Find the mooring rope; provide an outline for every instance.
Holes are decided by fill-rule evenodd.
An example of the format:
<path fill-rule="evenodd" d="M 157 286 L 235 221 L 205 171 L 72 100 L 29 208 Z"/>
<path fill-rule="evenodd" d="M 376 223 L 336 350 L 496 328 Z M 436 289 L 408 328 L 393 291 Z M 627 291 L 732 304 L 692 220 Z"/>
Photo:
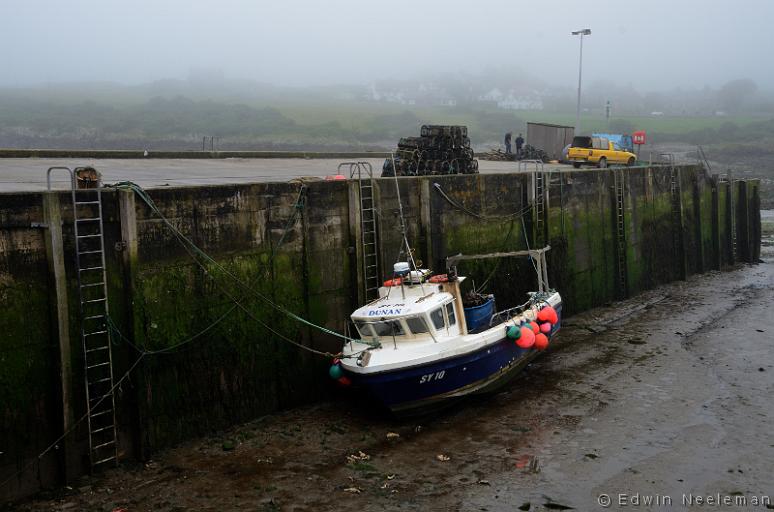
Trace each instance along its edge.
<path fill-rule="evenodd" d="M 325 333 L 342 339 L 349 342 L 354 342 L 371 346 L 373 348 L 381 348 L 381 343 L 359 339 L 355 339 L 314 323 L 288 310 L 260 292 L 254 289 L 240 279 L 198 247 L 195 243 L 183 234 L 172 222 L 167 219 L 144 189 L 133 182 L 126 181 L 115 184 L 115 188 L 127 188 L 134 191 L 163 222 L 172 232 L 193 259 L 207 275 L 212 275 L 208 268 L 198 259 L 200 258 L 231 279 L 238 286 L 248 293 L 257 297 L 276 310 L 301 323 Z M 318 351 L 297 343 L 278 333 L 258 319 L 231 294 L 215 281 L 217 285 L 224 294 L 230 297 L 233 302 L 249 316 L 275 334 L 301 348 L 320 355 L 336 357 L 336 354 Z"/>
<path fill-rule="evenodd" d="M 483 290 L 499 268 L 500 265 L 504 258 L 498 258 L 493 268 L 482 284 L 478 287 L 473 289 L 475 293 L 479 293 Z M 503 245 L 504 250 L 507 250 L 507 246 L 513 230 L 514 224 L 514 220 L 512 219 L 510 224 L 509 229 L 504 240 Z"/>
<path fill-rule="evenodd" d="M 107 323 L 107 327 L 122 340 L 138 352 L 151 355 L 160 354 L 167 354 L 175 352 L 177 349 L 190 343 L 209 331 L 223 320 L 238 307 L 232 299 L 227 302 L 232 305 L 228 310 L 212 323 L 197 333 L 183 341 L 176 343 L 171 346 L 156 350 L 149 350 L 144 347 L 139 347 L 126 337 L 120 330 L 111 316 L 106 317 Z M 306 185 L 302 185 L 299 194 L 294 203 L 294 209 L 293 214 L 289 219 L 278 242 L 272 249 L 269 261 L 273 262 L 277 252 L 282 245 L 287 235 L 297 223 L 298 217 L 305 204 L 305 197 Z M 208 274 L 211 279 L 213 277 Z"/>
<path fill-rule="evenodd" d="M 358 357 L 362 352 L 382 346 L 377 342 L 354 339 L 328 330 L 305 320 L 269 301 L 272 306 L 310 325 L 352 341 L 367 345 L 368 348 L 347 356 L 316 350 L 301 344 L 278 332 L 259 319 L 228 291 L 215 281 L 215 278 L 203 264 L 195 257 L 197 253 L 237 281 L 241 286 L 247 286 L 239 280 L 200 249 L 186 237 L 162 214 L 148 194 L 137 184 L 130 182 L 121 182 L 112 186 L 118 188 L 128 188 L 134 191 L 163 221 L 172 231 L 175 236 L 192 258 L 233 303 L 231 307 L 215 320 L 199 332 L 171 346 L 156 350 L 139 347 L 121 332 L 112 317 L 106 316 L 107 328 L 138 353 L 138 357 L 127 370 L 108 391 L 64 432 L 33 459 L 0 483 L 0 489 L 33 466 L 52 450 L 57 449 L 60 442 L 74 432 L 76 428 L 88 418 L 91 410 L 95 409 L 111 396 L 118 387 L 123 383 L 146 356 L 172 353 L 181 347 L 191 343 L 205 334 L 219 324 L 238 306 L 252 319 L 281 339 L 301 349 L 326 357 Z M 294 206 L 294 213 L 286 224 L 285 229 L 277 244 L 273 249 L 270 259 L 273 263 L 276 252 L 283 243 L 287 234 L 297 222 L 298 216 L 305 205 L 305 185 L 303 185 Z M 249 290 L 260 298 L 267 300 L 262 294 Z"/>
<path fill-rule="evenodd" d="M 52 450 L 59 448 L 59 443 L 74 431 L 89 415 L 91 409 L 96 409 L 105 400 L 110 397 L 119 386 L 128 378 L 131 373 L 137 366 L 146 354 L 142 352 L 131 366 L 115 384 L 83 415 L 76 421 L 62 434 L 39 454 L 36 458 L 31 460 L 20 469 L 0 483 L 0 489 L 8 483 L 32 467 L 35 463 L 39 461 Z"/>
<path fill-rule="evenodd" d="M 433 185 L 436 191 L 451 205 L 455 208 L 467 214 L 480 220 L 508 220 L 517 218 L 524 215 L 530 211 L 533 208 L 529 205 L 514 213 L 503 215 L 484 215 L 473 211 L 467 208 L 453 199 L 445 192 L 440 184 L 436 182 Z"/>

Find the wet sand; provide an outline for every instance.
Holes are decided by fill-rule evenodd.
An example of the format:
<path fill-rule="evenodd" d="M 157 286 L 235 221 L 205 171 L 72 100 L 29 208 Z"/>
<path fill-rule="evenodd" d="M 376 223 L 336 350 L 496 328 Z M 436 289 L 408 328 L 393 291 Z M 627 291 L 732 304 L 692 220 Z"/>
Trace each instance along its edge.
<path fill-rule="evenodd" d="M 621 509 L 618 499 L 670 498 L 671 506 L 638 506 L 639 510 L 683 509 L 684 495 L 754 499 L 773 495 L 774 425 L 771 397 L 774 383 L 774 249 L 768 237 L 761 264 L 699 276 L 570 318 L 550 350 L 501 392 L 485 399 L 468 400 L 445 412 L 418 420 L 400 421 L 383 416 L 343 391 L 333 402 L 269 416 L 161 453 L 152 462 L 123 467 L 16 506 L 18 510 L 112 510 L 123 507 L 126 511 L 239 510 L 356 510 L 470 510 L 493 511 L 534 510 L 602 510 L 597 501 L 602 493 L 614 499 L 612 510 Z M 774 222 L 771 212 L 764 213 L 764 221 Z"/>

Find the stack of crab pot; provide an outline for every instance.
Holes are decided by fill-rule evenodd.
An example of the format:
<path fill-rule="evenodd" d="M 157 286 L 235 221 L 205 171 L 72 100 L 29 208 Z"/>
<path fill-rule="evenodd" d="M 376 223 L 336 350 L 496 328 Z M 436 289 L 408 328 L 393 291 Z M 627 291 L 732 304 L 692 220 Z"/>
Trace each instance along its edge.
<path fill-rule="evenodd" d="M 394 156 L 394 161 L 390 158 L 386 159 L 383 168 L 382 176 L 406 176 L 452 174 L 474 174 L 478 172 L 478 161 L 474 159 L 474 153 L 471 148 L 466 126 L 430 125 L 422 125 L 420 137 L 409 137 L 401 138 Z"/>

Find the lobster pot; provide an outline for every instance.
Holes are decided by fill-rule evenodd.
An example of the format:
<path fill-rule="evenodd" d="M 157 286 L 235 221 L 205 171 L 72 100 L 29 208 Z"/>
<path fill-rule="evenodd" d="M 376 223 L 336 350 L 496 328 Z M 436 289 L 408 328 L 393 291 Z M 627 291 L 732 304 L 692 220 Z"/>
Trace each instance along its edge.
<path fill-rule="evenodd" d="M 382 176 L 407 176 L 449 174 L 473 174 L 478 172 L 478 162 L 475 158 L 467 132 L 467 127 L 463 126 L 441 125 L 423 125 L 421 129 L 421 136 L 404 137 L 399 140 L 398 147 L 394 153 L 394 160 L 389 158 L 384 161 Z"/>

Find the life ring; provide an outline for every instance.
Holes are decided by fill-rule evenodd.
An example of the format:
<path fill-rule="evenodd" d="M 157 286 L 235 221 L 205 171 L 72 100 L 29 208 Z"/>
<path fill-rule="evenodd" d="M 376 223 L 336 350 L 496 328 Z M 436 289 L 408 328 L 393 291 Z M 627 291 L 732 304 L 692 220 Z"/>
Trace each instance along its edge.
<path fill-rule="evenodd" d="M 434 275 L 429 278 L 429 282 L 434 283 L 444 283 L 449 281 L 448 276 L 447 274 L 442 274 L 440 275 Z"/>
<path fill-rule="evenodd" d="M 393 278 L 395 279 L 391 279 L 384 281 L 383 285 L 386 287 L 399 286 L 402 284 L 402 278 Z"/>

